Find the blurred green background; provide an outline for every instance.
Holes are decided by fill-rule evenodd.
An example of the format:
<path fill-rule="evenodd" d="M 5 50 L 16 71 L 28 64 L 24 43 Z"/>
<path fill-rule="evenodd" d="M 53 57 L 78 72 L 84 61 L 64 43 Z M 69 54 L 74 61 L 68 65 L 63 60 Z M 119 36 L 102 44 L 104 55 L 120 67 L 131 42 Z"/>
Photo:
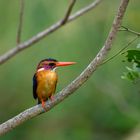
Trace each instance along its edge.
<path fill-rule="evenodd" d="M 139 126 L 140 122 L 140 89 L 139 84 L 133 84 L 120 78 L 123 72 L 127 63 L 123 63 L 124 56 L 120 56 L 99 68 L 88 81 L 71 96 L 47 113 L 41 115 L 26 122 L 0 138 L 0 140 L 11 140 L 18 139 L 23 140 L 27 139 L 32 140 L 44 140 L 48 139 L 55 140 L 133 140 L 140 132 Z M 95 56 L 104 43 L 107 36 L 120 1 L 104 0 L 98 7 L 76 20 L 65 26 L 31 47 L 20 53 L 5 63 L 0 68 L 0 98 L 0 123 L 1 123 L 11 118 L 26 109 L 33 106 L 37 103 L 32 96 L 32 77 L 35 71 L 37 63 L 42 59 L 51 57 L 63 61 L 77 61 L 76 65 L 59 69 L 57 71 L 59 75 L 59 81 L 57 87 L 57 91 L 59 91 L 72 81 L 75 77 L 79 75 L 82 71 Z M 28 1 L 26 0 L 22 36 L 22 42 L 48 27 L 63 17 L 68 5 L 68 0 L 60 0 L 56 1 L 52 0 L 32 0 Z M 2 54 L 16 45 L 16 37 L 19 14 L 19 0 L 0 0 L 0 54 Z M 140 31 L 140 0 L 131 0 L 127 9 L 127 11 L 123 20 L 123 25 L 131 28 L 137 31 Z M 110 57 L 136 36 L 129 33 L 123 32 L 119 32 L 117 38 L 113 44 L 113 48 L 108 56 Z M 92 0 L 77 0 L 75 7 L 74 5 L 73 13 L 92 2 Z M 134 47 L 140 42 L 138 40 L 130 46 Z M 140 138 L 135 139 L 139 140 Z"/>

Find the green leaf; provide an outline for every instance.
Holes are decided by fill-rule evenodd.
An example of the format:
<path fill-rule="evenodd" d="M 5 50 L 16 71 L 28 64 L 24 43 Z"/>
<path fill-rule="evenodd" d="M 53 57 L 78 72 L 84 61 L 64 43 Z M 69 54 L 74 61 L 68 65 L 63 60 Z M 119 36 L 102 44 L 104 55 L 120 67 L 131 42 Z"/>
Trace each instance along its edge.
<path fill-rule="evenodd" d="M 133 70 L 140 73 L 140 67 L 137 66 L 137 63 L 133 63 Z"/>
<path fill-rule="evenodd" d="M 124 72 L 124 74 L 120 77 L 123 79 L 124 79 L 134 82 L 139 78 L 140 78 L 140 75 L 138 71 L 136 71 L 133 69 L 129 67 L 127 67 L 125 68 L 129 71 L 128 72 Z"/>
<path fill-rule="evenodd" d="M 138 50 L 128 50 L 127 53 L 126 58 L 127 56 L 127 61 L 130 62 L 134 62 L 138 65 L 135 66 L 140 67 L 140 51 Z"/>
<path fill-rule="evenodd" d="M 140 49 L 140 43 L 138 44 L 137 44 L 136 48 Z"/>

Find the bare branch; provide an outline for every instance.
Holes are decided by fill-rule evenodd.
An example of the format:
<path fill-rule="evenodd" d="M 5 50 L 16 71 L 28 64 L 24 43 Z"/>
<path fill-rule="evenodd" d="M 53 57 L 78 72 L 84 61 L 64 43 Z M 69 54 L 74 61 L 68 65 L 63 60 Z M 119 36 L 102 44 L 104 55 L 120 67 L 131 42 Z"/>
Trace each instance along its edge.
<path fill-rule="evenodd" d="M 138 36 L 137 35 L 134 39 L 129 42 L 121 49 L 115 54 L 109 58 L 104 61 L 103 60 L 103 64 L 102 62 L 101 65 L 105 64 L 113 59 L 117 56 L 121 54 L 122 54 L 122 52 L 126 49 L 134 42 L 140 37 Z"/>
<path fill-rule="evenodd" d="M 95 1 L 84 8 L 78 11 L 74 14 L 68 18 L 67 22 L 64 24 L 62 24 L 62 20 L 59 21 L 48 28 L 37 34 L 28 40 L 22 43 L 21 43 L 4 54 L 0 56 L 0 64 L 2 64 L 14 56 L 18 53 L 34 44 L 38 42 L 45 37 L 49 35 L 55 31 L 60 28 L 67 23 L 72 21 L 76 19 L 89 11 L 96 7 L 102 0 L 97 0 Z"/>
<path fill-rule="evenodd" d="M 76 1 L 77 0 L 71 0 L 70 4 L 66 13 L 63 20 L 62 20 L 61 24 L 64 25 L 67 21 L 69 17 L 73 7 Z"/>
<path fill-rule="evenodd" d="M 128 28 L 124 26 L 120 26 L 124 29 L 119 29 L 119 31 L 125 31 L 129 32 L 138 36 L 140 36 L 140 33 Z"/>
<path fill-rule="evenodd" d="M 24 6 L 24 0 L 20 0 L 20 10 L 19 19 L 19 23 L 17 33 L 17 45 L 21 42 L 21 38 L 22 28 L 23 20 Z"/>
<path fill-rule="evenodd" d="M 98 67 L 102 62 L 111 48 L 112 47 L 112 43 L 116 36 L 118 30 L 120 26 L 125 12 L 128 4 L 129 0 L 121 0 L 121 3 L 116 16 L 115 15 L 114 21 L 109 34 L 106 40 L 105 44 L 101 49 L 97 55 L 87 67 L 80 75 L 65 88 L 56 95 L 54 101 L 47 101 L 45 107 L 47 110 L 48 111 L 54 107 L 56 105 L 61 102 L 75 91 L 87 80 Z M 30 119 L 44 112 L 44 111 L 41 106 L 42 105 L 37 105 L 27 110 L 26 110 L 13 118 L 0 125 L 0 135 L 1 135 L 11 130 L 29 119 Z"/>

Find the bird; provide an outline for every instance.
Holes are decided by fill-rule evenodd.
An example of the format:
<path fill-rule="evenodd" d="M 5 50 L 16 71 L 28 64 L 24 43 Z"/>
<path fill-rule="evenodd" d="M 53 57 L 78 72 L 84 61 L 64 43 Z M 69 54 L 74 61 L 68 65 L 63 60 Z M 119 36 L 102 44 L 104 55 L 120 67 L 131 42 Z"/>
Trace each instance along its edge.
<path fill-rule="evenodd" d="M 53 96 L 55 92 L 58 79 L 58 76 L 56 72 L 56 68 L 57 68 L 61 66 L 66 66 L 75 64 L 77 62 L 60 62 L 55 59 L 51 58 L 49 58 L 41 60 L 37 66 L 36 71 L 33 77 L 33 95 L 34 99 L 38 99 L 38 104 L 40 104 L 41 103 L 43 108 L 45 109 L 43 110 L 46 110 L 45 106 L 45 102 L 49 99 L 53 101 L 54 100 L 54 96 Z"/>

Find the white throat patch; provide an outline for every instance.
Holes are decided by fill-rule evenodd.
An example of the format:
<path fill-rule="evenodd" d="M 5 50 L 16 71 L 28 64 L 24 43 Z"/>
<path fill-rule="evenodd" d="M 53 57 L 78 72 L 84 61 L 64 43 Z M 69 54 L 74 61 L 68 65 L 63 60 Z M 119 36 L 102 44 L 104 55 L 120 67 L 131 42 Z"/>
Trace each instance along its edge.
<path fill-rule="evenodd" d="M 41 68 L 36 71 L 39 72 L 45 70 L 45 68 Z"/>
<path fill-rule="evenodd" d="M 54 71 L 55 71 L 57 67 L 56 67 L 51 70 Z"/>

